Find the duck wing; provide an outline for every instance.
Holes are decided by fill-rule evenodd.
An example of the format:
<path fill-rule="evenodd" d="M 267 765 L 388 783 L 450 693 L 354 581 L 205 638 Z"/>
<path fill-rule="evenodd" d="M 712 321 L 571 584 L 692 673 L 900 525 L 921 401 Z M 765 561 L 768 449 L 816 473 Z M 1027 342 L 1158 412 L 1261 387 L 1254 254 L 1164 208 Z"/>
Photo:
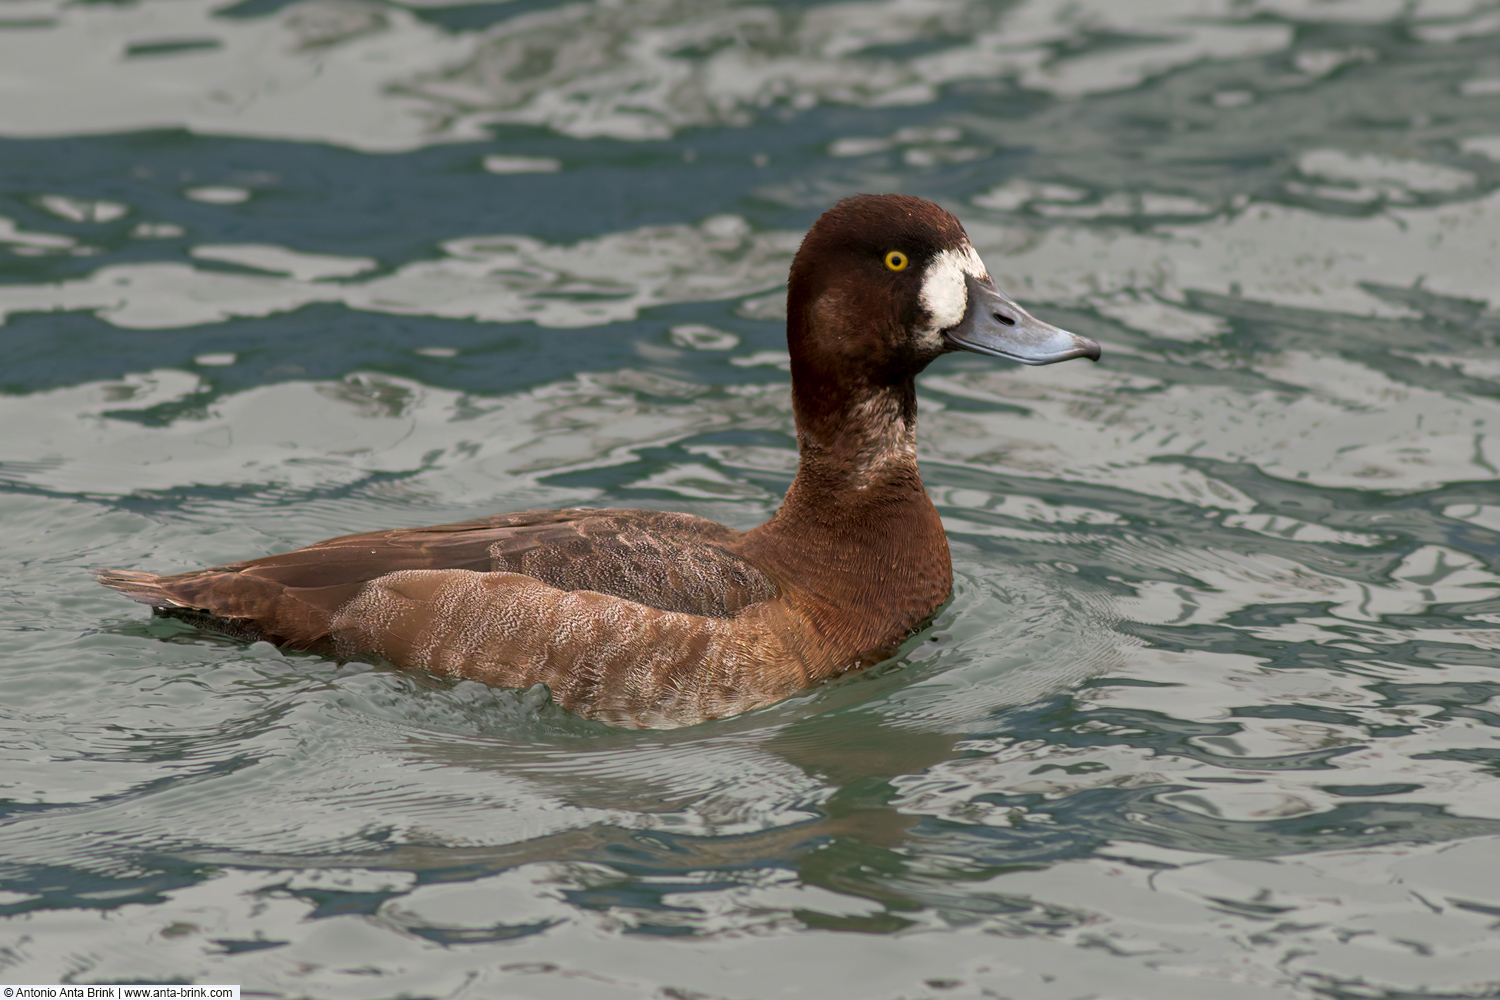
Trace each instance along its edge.
<path fill-rule="evenodd" d="M 97 574 L 100 582 L 160 611 L 240 638 L 263 639 L 296 649 L 331 650 L 331 618 L 374 580 L 407 570 L 464 570 L 523 574 L 560 591 L 593 591 L 666 611 L 728 619 L 750 605 L 776 596 L 777 588 L 771 577 L 727 548 L 739 535 L 730 528 L 692 515 L 651 511 L 575 509 L 510 513 L 434 527 L 387 530 L 338 537 L 287 553 L 172 576 L 108 569 Z"/>

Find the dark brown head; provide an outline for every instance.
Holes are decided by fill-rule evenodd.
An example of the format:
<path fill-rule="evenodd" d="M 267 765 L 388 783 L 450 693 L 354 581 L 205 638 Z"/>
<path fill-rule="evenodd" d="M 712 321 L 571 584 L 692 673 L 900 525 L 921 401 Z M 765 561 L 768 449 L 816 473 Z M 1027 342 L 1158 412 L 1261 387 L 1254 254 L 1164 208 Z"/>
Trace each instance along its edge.
<path fill-rule="evenodd" d="M 859 195 L 841 201 L 821 217 L 806 236 L 791 266 L 788 297 L 788 335 L 794 381 L 815 392 L 839 387 L 894 385 L 908 381 L 940 355 L 953 350 L 968 350 L 1032 364 L 1046 364 L 1078 357 L 1099 358 L 1099 345 L 1036 320 L 997 289 L 956 217 L 932 203 L 909 195 Z"/>

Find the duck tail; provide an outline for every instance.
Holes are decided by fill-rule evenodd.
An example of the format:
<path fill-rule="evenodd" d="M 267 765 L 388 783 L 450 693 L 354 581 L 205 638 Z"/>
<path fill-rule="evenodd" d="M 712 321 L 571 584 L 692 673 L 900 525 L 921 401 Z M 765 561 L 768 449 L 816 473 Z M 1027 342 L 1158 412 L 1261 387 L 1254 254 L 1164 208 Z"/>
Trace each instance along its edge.
<path fill-rule="evenodd" d="M 357 591 L 361 583 L 289 590 L 282 583 L 252 574 L 240 574 L 240 563 L 172 575 L 117 569 L 100 569 L 93 571 L 97 582 L 151 608 L 154 615 L 176 618 L 203 629 L 247 641 L 263 640 L 297 649 L 324 651 L 333 649 L 328 627 L 331 613 Z"/>
<path fill-rule="evenodd" d="M 156 609 L 185 608 L 183 602 L 174 597 L 164 583 L 168 578 L 152 573 L 119 569 L 99 569 L 94 571 L 95 579 L 101 584 L 124 594 L 132 599 Z"/>

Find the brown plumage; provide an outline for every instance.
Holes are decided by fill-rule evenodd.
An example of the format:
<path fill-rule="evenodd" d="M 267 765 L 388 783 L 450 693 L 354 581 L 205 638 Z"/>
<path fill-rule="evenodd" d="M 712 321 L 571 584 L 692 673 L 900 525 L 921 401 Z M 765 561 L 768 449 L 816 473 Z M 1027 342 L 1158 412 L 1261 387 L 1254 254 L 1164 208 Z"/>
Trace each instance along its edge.
<path fill-rule="evenodd" d="M 691 515 L 632 510 L 568 510 L 513 513 L 449 525 L 349 535 L 283 554 L 171 576 L 120 570 L 101 571 L 98 580 L 155 609 L 225 633 L 344 658 L 381 658 L 399 666 L 514 688 L 546 683 L 561 706 L 621 726 L 678 726 L 748 710 L 885 657 L 948 598 L 952 569 L 942 524 L 919 478 L 915 448 L 915 376 L 941 353 L 961 348 L 1037 364 L 1098 354 L 1098 345 L 1036 321 L 994 288 L 955 217 L 921 199 L 888 195 L 849 198 L 820 218 L 793 259 L 788 292 L 788 336 L 801 465 L 784 501 L 771 521 L 744 533 Z"/>

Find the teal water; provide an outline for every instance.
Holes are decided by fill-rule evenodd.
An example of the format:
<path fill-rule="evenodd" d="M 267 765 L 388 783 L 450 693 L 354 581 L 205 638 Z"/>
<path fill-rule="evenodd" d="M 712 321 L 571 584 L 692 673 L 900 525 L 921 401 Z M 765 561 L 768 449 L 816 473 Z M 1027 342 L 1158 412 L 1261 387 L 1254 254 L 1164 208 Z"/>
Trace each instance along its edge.
<path fill-rule="evenodd" d="M 881 0 L 773 5 L 720 1 L 103 3 L 3 0 L 0 30 L 0 982 L 231 982 L 268 997 L 754 998 L 1482 998 L 1500 991 L 1500 196 L 1500 5 L 1484 0 Z M 795 467 L 780 300 L 791 251 L 819 211 L 858 190 L 918 193 L 957 212 L 1000 283 L 1040 316 L 1103 342 L 1104 361 L 1031 370 L 970 356 L 942 358 L 920 383 L 922 472 L 950 531 L 955 598 L 891 663 L 746 716 L 671 732 L 620 732 L 563 714 L 542 697 L 232 643 L 159 621 L 90 581 L 98 565 L 174 571 L 281 550 L 345 532 L 568 504 L 681 509 L 747 528 L 772 512 Z"/>

